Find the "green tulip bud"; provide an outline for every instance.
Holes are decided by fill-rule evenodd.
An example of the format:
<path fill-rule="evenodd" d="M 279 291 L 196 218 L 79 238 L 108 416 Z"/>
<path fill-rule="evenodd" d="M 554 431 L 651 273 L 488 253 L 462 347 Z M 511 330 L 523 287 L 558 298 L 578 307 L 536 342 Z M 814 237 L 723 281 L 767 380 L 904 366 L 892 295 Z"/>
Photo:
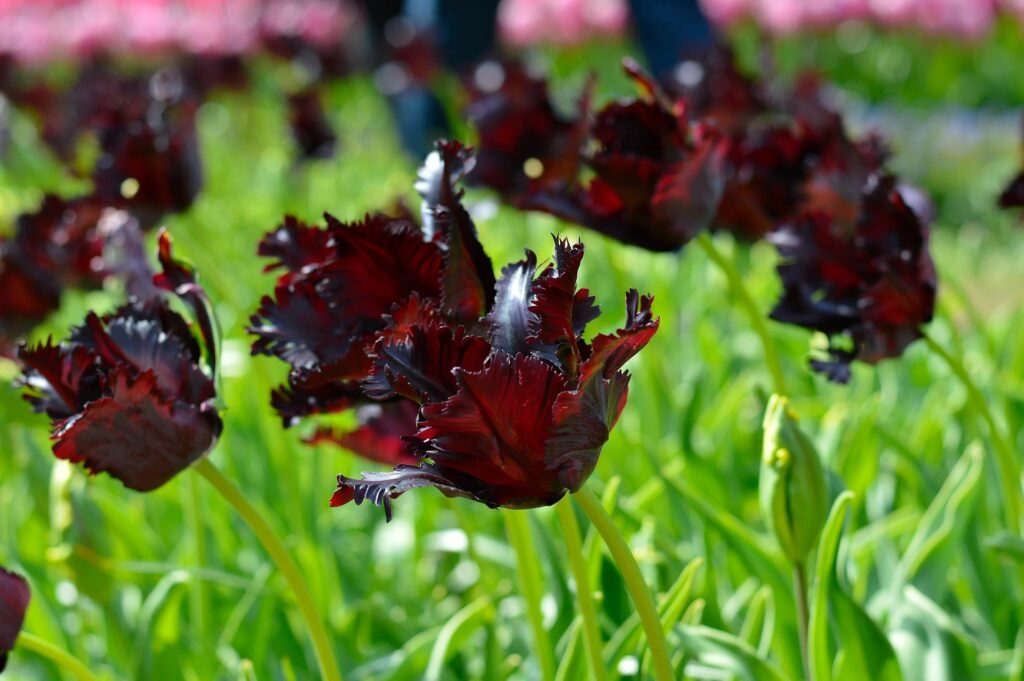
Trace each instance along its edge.
<path fill-rule="evenodd" d="M 784 553 L 795 564 L 803 564 L 818 540 L 829 510 L 828 492 L 826 475 L 814 446 L 798 427 L 798 417 L 790 408 L 787 398 L 774 394 L 770 399 L 763 422 L 764 433 L 759 492 L 761 509 L 767 524 L 777 538 Z"/>

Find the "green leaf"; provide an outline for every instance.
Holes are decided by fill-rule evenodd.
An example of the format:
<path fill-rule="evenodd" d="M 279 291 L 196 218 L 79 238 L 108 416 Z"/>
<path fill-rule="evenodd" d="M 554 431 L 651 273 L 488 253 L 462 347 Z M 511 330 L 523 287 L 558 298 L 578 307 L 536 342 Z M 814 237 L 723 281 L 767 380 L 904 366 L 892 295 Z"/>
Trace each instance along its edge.
<path fill-rule="evenodd" d="M 1006 531 L 997 534 L 985 540 L 985 546 L 994 550 L 1001 555 L 1019 562 L 1024 562 L 1024 537 L 1019 536 Z"/>
<path fill-rule="evenodd" d="M 833 504 L 824 526 L 817 551 L 817 557 L 810 597 L 810 619 L 808 631 L 809 660 L 812 676 L 817 681 L 831 681 L 832 661 L 829 650 L 828 609 L 830 595 L 834 581 L 836 556 L 847 510 L 854 496 L 850 491 L 844 491 L 837 498 Z"/>
<path fill-rule="evenodd" d="M 458 651 L 467 640 L 488 621 L 494 617 L 494 609 L 490 598 L 482 597 L 471 603 L 458 612 L 442 627 L 434 644 L 424 677 L 426 681 L 441 681 L 444 677 L 445 665 Z"/>
<path fill-rule="evenodd" d="M 762 657 L 757 650 L 741 639 L 729 633 L 699 625 L 693 626 L 681 625 L 674 631 L 682 640 L 685 647 L 694 653 L 703 664 L 735 674 L 745 681 L 786 681 L 789 677 Z"/>
<path fill-rule="evenodd" d="M 943 593 L 948 578 L 950 566 L 959 550 L 959 542 L 971 520 L 978 495 L 984 467 L 984 454 L 981 446 L 976 441 L 969 446 L 956 464 L 921 518 L 920 523 L 900 561 L 897 572 L 902 581 L 914 583 L 921 590 L 933 595 Z"/>

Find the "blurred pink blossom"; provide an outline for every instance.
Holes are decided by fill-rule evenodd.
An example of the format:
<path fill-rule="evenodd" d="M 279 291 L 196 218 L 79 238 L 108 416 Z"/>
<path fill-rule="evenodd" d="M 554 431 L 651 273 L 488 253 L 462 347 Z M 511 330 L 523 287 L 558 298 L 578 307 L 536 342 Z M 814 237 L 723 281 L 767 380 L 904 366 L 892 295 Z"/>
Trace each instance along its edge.
<path fill-rule="evenodd" d="M 621 35 L 625 30 L 627 19 L 627 10 L 625 0 L 504 0 L 500 5 L 498 17 L 499 31 L 502 38 L 509 43 L 518 45 L 545 42 L 561 44 L 575 44 L 588 39 L 600 36 Z"/>
<path fill-rule="evenodd" d="M 0 0 L 0 54 L 9 54 L 22 61 L 40 61 L 68 56 L 79 57 L 105 51 L 149 52 L 168 49 L 207 54 L 229 54 L 243 52 L 257 47 L 261 35 L 297 35 L 316 45 L 335 44 L 354 22 L 356 13 L 351 4 L 343 0 Z"/>
<path fill-rule="evenodd" d="M 916 29 L 935 35 L 943 35 L 964 40 L 975 40 L 985 35 L 990 29 L 998 13 L 1002 11 L 1012 15 L 1024 23 L 1024 0 L 713 0 L 699 0 L 707 15 L 716 25 L 727 26 L 743 20 L 753 20 L 771 33 L 782 34 L 833 27 L 847 20 L 865 20 L 887 28 Z"/>

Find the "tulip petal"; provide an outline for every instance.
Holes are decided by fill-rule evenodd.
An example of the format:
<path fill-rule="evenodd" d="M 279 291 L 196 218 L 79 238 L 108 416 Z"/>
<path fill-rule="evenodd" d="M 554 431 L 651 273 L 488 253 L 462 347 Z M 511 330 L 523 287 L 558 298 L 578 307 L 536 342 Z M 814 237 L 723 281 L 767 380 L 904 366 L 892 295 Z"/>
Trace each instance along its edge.
<path fill-rule="evenodd" d="M 320 428 L 311 437 L 304 440 L 307 444 L 330 442 L 340 446 L 368 460 L 390 465 L 407 464 L 412 465 L 417 463 L 417 458 L 411 453 L 405 439 L 415 432 L 418 407 L 415 403 L 403 401 L 380 404 L 365 405 L 357 410 L 357 415 L 360 425 L 354 430 L 343 432 L 328 428 Z"/>
<path fill-rule="evenodd" d="M 529 352 L 529 339 L 535 315 L 530 310 L 534 274 L 537 266 L 536 255 L 527 250 L 525 259 L 505 266 L 498 282 L 494 305 L 485 320 L 490 326 L 490 341 L 493 347 L 512 355 Z"/>
<path fill-rule="evenodd" d="M 463 371 L 479 371 L 492 348 L 484 338 L 465 334 L 464 328 L 453 329 L 435 324 L 427 326 L 416 325 L 411 328 L 407 337 L 399 340 L 380 340 L 374 348 L 375 359 L 372 372 L 362 386 L 366 395 L 376 400 L 388 399 L 399 395 L 418 403 L 443 401 L 455 393 L 458 387 L 453 370 L 457 367 Z"/>
<path fill-rule="evenodd" d="M 20 632 L 31 596 L 28 584 L 24 578 L 0 567 L 0 673 L 5 669 L 9 652 L 13 649 Z"/>
<path fill-rule="evenodd" d="M 220 419 L 214 412 L 185 403 L 169 400 L 160 391 L 156 374 L 148 370 L 133 378 L 125 367 L 118 367 L 109 374 L 109 395 L 88 404 L 82 412 L 58 424 L 53 436 L 55 456 L 76 463 L 83 463 L 92 474 L 105 472 L 118 479 L 131 489 L 144 492 L 159 488 L 201 456 L 211 447 L 221 428 Z"/>

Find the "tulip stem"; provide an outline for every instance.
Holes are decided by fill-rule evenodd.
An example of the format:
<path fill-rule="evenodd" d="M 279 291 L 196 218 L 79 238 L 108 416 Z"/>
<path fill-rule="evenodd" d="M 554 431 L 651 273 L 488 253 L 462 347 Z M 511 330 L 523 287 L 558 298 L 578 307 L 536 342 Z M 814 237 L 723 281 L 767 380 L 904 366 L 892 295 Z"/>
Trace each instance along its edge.
<path fill-rule="evenodd" d="M 503 509 L 502 514 L 509 540 L 516 554 L 519 582 L 526 603 L 527 617 L 533 633 L 535 650 L 542 678 L 546 681 L 552 681 L 555 677 L 555 669 L 553 653 L 548 635 L 544 628 L 541 601 L 543 594 L 542 580 L 527 516 L 523 511 Z"/>
<path fill-rule="evenodd" d="M 49 660 L 59 667 L 73 674 L 81 681 L 100 681 L 100 677 L 91 672 L 86 665 L 63 649 L 30 633 L 22 631 L 16 642 L 16 648 L 27 650 Z"/>
<path fill-rule="evenodd" d="M 695 237 L 698 244 L 725 276 L 734 294 L 745 311 L 753 329 L 760 338 L 769 372 L 772 377 L 774 393 L 788 395 L 780 355 L 770 333 L 762 312 L 747 287 L 743 277 L 735 263 L 718 249 L 710 235 L 703 231 Z"/>
<path fill-rule="evenodd" d="M 802 562 L 795 562 L 793 566 L 794 589 L 795 593 L 800 647 L 803 664 L 807 681 L 814 681 L 813 670 L 810 663 L 809 642 L 809 613 L 806 572 Z"/>
<path fill-rule="evenodd" d="M 922 336 L 929 348 L 945 362 L 965 387 L 969 402 L 985 423 L 996 458 L 1000 481 L 1003 487 L 1005 521 L 1009 530 L 1016 535 L 1021 535 L 1021 477 L 1012 445 L 997 426 L 994 416 L 985 398 L 972 379 L 963 362 L 941 346 L 928 333 Z"/>
<path fill-rule="evenodd" d="M 599 500 L 589 488 L 585 486 L 572 495 L 602 537 L 625 582 L 645 632 L 657 681 L 673 681 L 674 673 L 667 643 L 654 599 L 645 581 L 638 565 L 628 546 Z"/>
<path fill-rule="evenodd" d="M 570 567 L 576 587 L 576 595 L 581 615 L 587 652 L 591 671 L 591 678 L 595 681 L 604 681 L 606 674 L 605 666 L 602 654 L 603 646 L 588 571 L 588 565 L 583 553 L 583 544 L 575 513 L 568 498 L 556 504 L 556 508 L 563 531 Z"/>
<path fill-rule="evenodd" d="M 245 497 L 236 485 L 226 477 L 206 458 L 202 458 L 192 468 L 215 488 L 227 503 L 233 507 L 256 535 L 287 582 L 306 622 L 316 654 L 321 678 L 325 681 L 341 681 L 341 675 L 326 629 L 300 570 L 280 537 L 264 517 Z"/>

